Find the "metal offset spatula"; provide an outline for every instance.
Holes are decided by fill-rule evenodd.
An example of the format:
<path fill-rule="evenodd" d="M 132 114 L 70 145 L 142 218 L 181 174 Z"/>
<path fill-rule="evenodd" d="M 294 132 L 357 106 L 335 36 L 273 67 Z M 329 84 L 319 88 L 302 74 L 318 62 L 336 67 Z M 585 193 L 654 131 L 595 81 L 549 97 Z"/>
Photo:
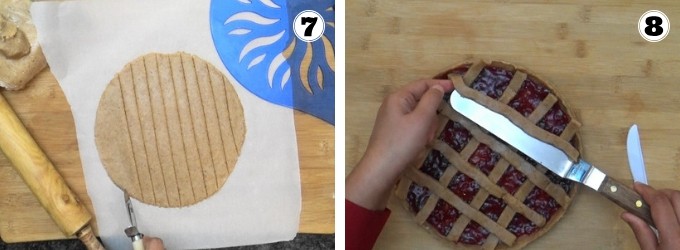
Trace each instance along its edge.
<path fill-rule="evenodd" d="M 646 221 L 649 225 L 654 226 L 649 207 L 644 201 L 633 189 L 610 177 L 594 166 L 580 157 L 575 163 L 561 150 L 528 134 L 518 127 L 506 117 L 487 108 L 470 99 L 464 97 L 457 91 L 453 91 L 450 97 L 450 103 L 453 109 L 466 117 L 545 167 L 559 176 L 581 183 L 595 190 L 621 207 Z"/>

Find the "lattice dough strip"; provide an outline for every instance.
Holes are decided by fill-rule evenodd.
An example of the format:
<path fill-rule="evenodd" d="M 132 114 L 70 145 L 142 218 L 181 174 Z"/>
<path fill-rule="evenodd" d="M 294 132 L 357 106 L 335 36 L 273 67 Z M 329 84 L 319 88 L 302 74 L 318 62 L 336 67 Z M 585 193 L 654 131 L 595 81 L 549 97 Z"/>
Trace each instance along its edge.
<path fill-rule="evenodd" d="M 464 84 L 468 86 L 474 81 L 486 65 L 483 61 L 479 61 L 470 66 L 470 67 L 467 71 L 462 77 L 463 81 Z"/>
<path fill-rule="evenodd" d="M 487 238 L 482 246 L 482 249 L 495 249 L 498 244 L 499 244 L 499 240 L 494 234 L 490 234 Z"/>
<path fill-rule="evenodd" d="M 497 221 L 500 225 L 503 225 L 507 227 L 510 223 L 516 212 L 513 211 L 509 209 L 507 209 L 502 212 Z"/>
<path fill-rule="evenodd" d="M 424 205 L 421 209 L 416 215 L 416 220 L 418 224 L 424 224 L 429 216 L 435 208 L 437 203 L 438 202 L 440 198 L 434 193 L 432 193 L 427 199 Z"/>
<path fill-rule="evenodd" d="M 511 166 L 509 162 L 508 161 L 501 157 L 495 165 L 493 169 L 489 174 L 488 176 L 489 180 L 493 182 L 493 183 L 497 183 L 510 166 Z"/>
<path fill-rule="evenodd" d="M 406 203 L 406 198 L 408 194 L 410 186 L 411 186 L 413 182 L 411 180 L 402 178 L 397 185 L 397 187 L 395 191 L 395 195 L 399 198 Z M 407 203 L 405 207 L 409 207 Z"/>
<path fill-rule="evenodd" d="M 499 99 L 499 102 L 508 104 L 516 94 L 517 94 L 523 83 L 527 78 L 529 76 L 525 73 L 520 71 L 517 71 L 513 76 L 513 77 L 503 93 Z"/>
<path fill-rule="evenodd" d="M 440 185 L 445 186 L 447 187 L 450 182 L 453 178 L 459 171 L 458 169 L 450 165 L 447 167 L 444 173 L 440 178 L 439 181 Z M 440 153 L 444 154 L 443 152 Z"/>
<path fill-rule="evenodd" d="M 471 221 L 472 220 L 468 217 L 466 216 L 462 216 L 457 219 L 457 220 L 453 227 L 447 236 L 447 240 L 448 239 L 452 241 L 458 241 L 464 231 L 464 230 Z"/>
<path fill-rule="evenodd" d="M 567 125 L 560 135 L 561 138 L 568 141 L 571 141 L 574 137 L 576 133 L 579 129 L 581 125 L 581 124 L 577 122 L 572 120 L 573 121 L 568 124 Z"/>
<path fill-rule="evenodd" d="M 558 100 L 557 97 L 552 94 L 548 94 L 544 99 L 534 110 L 527 118 L 527 119 L 531 121 L 535 124 L 539 122 L 548 112 Z"/>
<path fill-rule="evenodd" d="M 471 207 L 476 209 L 479 211 L 485 201 L 488 197 L 489 197 L 490 193 L 483 189 L 479 189 L 475 196 L 469 204 Z"/>

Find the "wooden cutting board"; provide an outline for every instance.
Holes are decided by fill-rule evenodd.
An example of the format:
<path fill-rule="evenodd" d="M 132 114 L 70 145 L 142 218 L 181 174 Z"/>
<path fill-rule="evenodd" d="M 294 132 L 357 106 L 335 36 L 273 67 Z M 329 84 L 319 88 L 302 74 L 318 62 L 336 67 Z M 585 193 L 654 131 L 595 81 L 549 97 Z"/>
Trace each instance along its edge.
<path fill-rule="evenodd" d="M 350 172 L 365 150 L 378 107 L 387 94 L 416 79 L 429 78 L 455 64 L 473 58 L 502 60 L 526 67 L 553 84 L 561 98 L 569 104 L 583 124 L 581 132 L 585 157 L 604 171 L 619 180 L 632 184 L 626 156 L 626 138 L 628 127 L 634 123 L 639 125 L 650 185 L 660 188 L 680 189 L 680 116 L 677 111 L 680 104 L 678 78 L 680 74 L 680 33 L 677 27 L 660 43 L 649 43 L 638 34 L 637 21 L 646 10 L 657 9 L 663 11 L 672 22 L 680 22 L 680 3 L 675 1 L 656 1 L 652 4 L 633 4 L 628 1 L 569 1 L 565 0 L 549 1 L 500 1 L 488 0 L 460 3 L 442 0 L 409 1 L 405 0 L 358 0 L 347 2 L 346 57 L 346 174 Z M 582 188 L 563 219 L 547 234 L 529 245 L 527 249 L 551 249 L 568 247 L 574 249 L 639 249 L 630 228 L 618 217 L 622 210 L 593 191 Z M 376 249 L 451 249 L 420 228 L 394 199 L 388 205 L 392 214 L 376 245 Z"/>
<path fill-rule="evenodd" d="M 86 190 L 71 111 L 62 91 L 53 75 L 45 68 L 29 85 L 25 90 L 15 92 L 1 91 L 38 143 L 53 162 L 68 184 L 87 206 L 89 210 L 93 211 L 90 199 Z M 334 233 L 334 127 L 318 119 L 304 113 L 295 111 L 295 117 L 302 189 L 302 211 L 299 231 L 305 233 Z M 0 153 L 0 213 L 0 237 L 6 242 L 22 242 L 65 238 L 4 156 Z M 121 199 L 121 206 L 125 205 Z"/>

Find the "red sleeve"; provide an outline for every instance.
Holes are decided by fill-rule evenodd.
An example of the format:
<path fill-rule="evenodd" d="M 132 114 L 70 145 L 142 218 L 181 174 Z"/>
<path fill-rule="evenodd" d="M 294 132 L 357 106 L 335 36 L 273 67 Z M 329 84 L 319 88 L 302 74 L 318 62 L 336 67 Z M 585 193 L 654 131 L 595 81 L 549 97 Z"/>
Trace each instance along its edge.
<path fill-rule="evenodd" d="M 388 208 L 382 211 L 372 211 L 355 204 L 348 200 L 346 200 L 345 205 L 345 247 L 349 250 L 357 250 L 372 249 L 376 240 L 383 228 L 391 212 Z"/>

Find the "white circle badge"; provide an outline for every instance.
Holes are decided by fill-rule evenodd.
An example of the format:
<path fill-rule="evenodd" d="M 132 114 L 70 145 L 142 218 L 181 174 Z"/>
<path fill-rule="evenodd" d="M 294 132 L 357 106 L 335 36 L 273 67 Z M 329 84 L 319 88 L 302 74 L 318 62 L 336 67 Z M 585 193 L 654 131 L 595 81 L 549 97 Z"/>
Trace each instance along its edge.
<path fill-rule="evenodd" d="M 638 25 L 638 30 L 640 35 L 646 40 L 650 42 L 658 42 L 662 40 L 667 36 L 670 31 L 670 22 L 666 15 L 662 12 L 658 10 L 649 10 L 642 15 L 639 20 Z"/>
<path fill-rule="evenodd" d="M 304 10 L 295 17 L 293 27 L 295 35 L 301 40 L 305 42 L 313 42 L 320 38 L 323 34 L 325 29 L 325 23 L 323 17 L 318 13 L 312 10 Z"/>

